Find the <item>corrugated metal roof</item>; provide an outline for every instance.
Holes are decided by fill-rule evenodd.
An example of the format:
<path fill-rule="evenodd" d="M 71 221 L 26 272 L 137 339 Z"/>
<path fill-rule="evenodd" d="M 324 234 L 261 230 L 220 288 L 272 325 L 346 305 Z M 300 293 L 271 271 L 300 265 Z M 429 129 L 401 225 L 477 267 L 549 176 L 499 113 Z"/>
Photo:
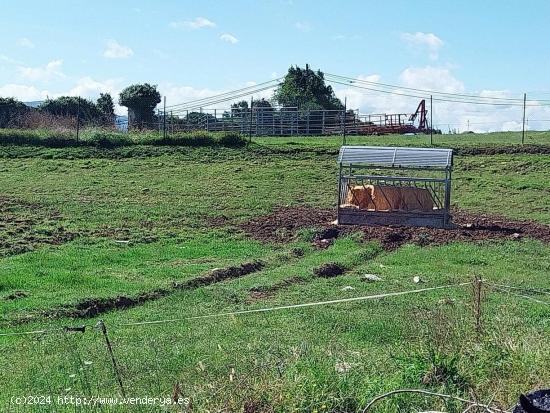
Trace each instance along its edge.
<path fill-rule="evenodd" d="M 341 165 L 367 165 L 388 167 L 431 168 L 445 169 L 452 167 L 452 160 L 453 156 L 452 149 L 427 148 L 390 147 L 356 146 L 341 146 L 338 161 Z"/>

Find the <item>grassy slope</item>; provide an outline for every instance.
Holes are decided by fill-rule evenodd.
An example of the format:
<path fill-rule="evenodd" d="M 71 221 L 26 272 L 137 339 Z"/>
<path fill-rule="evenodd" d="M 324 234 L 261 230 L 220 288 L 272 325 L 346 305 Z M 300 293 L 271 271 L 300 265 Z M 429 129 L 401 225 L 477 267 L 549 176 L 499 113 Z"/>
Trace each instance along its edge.
<path fill-rule="evenodd" d="M 196 275 L 207 269 L 260 258 L 268 263 L 264 270 L 241 279 L 176 294 L 133 309 L 105 314 L 123 371 L 123 380 L 133 396 L 168 394 L 179 380 L 184 396 L 192 396 L 195 409 L 228 407 L 237 410 L 245 403 L 277 407 L 278 411 L 309 411 L 358 410 L 372 395 L 401 386 L 426 387 L 465 395 L 470 387 L 483 397 L 493 395 L 503 403 L 512 403 L 517 392 L 549 382 L 550 354 L 546 344 L 550 334 L 547 308 L 495 293 L 488 295 L 485 310 L 486 333 L 478 343 L 472 330 L 469 290 L 427 293 L 423 295 L 300 310 L 135 328 L 114 327 L 129 320 L 183 317 L 221 311 L 345 297 L 418 288 L 410 281 L 415 274 L 424 277 L 427 287 L 468 279 L 475 273 L 495 281 L 546 288 L 550 248 L 533 241 L 479 245 L 458 244 L 428 248 L 408 246 L 393 253 L 381 253 L 377 246 L 343 238 L 328 250 L 314 251 L 304 240 L 288 246 L 262 246 L 231 233 L 204 227 L 204 217 L 224 215 L 236 221 L 267 212 L 277 205 L 304 204 L 333 207 L 335 183 L 334 157 L 313 153 L 262 156 L 260 151 L 214 150 L 162 151 L 155 157 L 114 159 L 104 157 L 75 160 L 66 158 L 74 151 L 50 150 L 27 159 L 3 159 L 0 169 L 0 193 L 38 203 L 62 211 L 63 225 L 87 235 L 72 243 L 0 260 L 0 295 L 19 289 L 30 293 L 29 298 L 0 302 L 1 316 L 10 318 L 90 296 L 105 296 L 147 290 Z M 7 356 L 0 361 L 1 405 L 12 394 L 76 393 L 115 394 L 117 390 L 99 333 L 90 331 L 84 336 L 0 339 L 0 349 Z M 453 202 L 466 208 L 549 222 L 547 186 L 544 180 L 550 168 L 547 157 L 534 155 L 458 157 Z M 249 287 L 273 284 L 296 275 L 305 281 L 280 291 L 274 297 L 257 301 L 249 297 Z M 328 280 L 312 277 L 312 268 L 329 261 L 339 261 L 353 269 L 347 275 Z M 411 407 L 438 407 L 409 396 L 388 404 L 379 411 L 396 411 Z M 112 240 L 122 234 L 101 237 L 107 228 L 124 228 L 123 237 L 138 241 L 151 234 L 157 242 L 118 244 Z M 74 324 L 73 320 L 45 320 L 16 329 Z M 357 280 L 365 271 L 381 275 L 383 282 L 369 284 Z M 353 368 L 345 374 L 335 372 L 335 364 L 346 362 Z M 295 257 L 288 253 L 293 246 L 304 249 L 304 257 Z M 438 300 L 446 295 L 456 300 L 444 304 Z M 81 370 L 83 360 L 94 362 Z M 342 292 L 343 286 L 351 286 L 356 289 Z M 431 380 L 434 371 L 445 373 Z"/>

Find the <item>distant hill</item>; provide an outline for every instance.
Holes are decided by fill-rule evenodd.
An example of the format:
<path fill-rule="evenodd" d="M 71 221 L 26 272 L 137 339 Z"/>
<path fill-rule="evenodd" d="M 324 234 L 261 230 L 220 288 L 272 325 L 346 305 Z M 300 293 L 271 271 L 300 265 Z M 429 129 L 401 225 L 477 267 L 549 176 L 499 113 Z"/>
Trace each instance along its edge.
<path fill-rule="evenodd" d="M 28 102 L 23 102 L 25 105 L 33 108 L 37 108 L 43 101 L 32 101 Z"/>

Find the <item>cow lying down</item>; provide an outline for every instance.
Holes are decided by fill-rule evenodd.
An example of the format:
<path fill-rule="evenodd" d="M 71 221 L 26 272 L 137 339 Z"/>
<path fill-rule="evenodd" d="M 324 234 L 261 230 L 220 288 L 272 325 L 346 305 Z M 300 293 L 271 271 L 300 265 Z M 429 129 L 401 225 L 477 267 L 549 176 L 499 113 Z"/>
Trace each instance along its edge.
<path fill-rule="evenodd" d="M 422 212 L 430 212 L 434 210 L 434 201 L 429 191 L 423 188 L 374 185 L 356 185 L 348 188 L 345 201 L 342 207 L 351 207 L 373 211 L 399 211 Z"/>

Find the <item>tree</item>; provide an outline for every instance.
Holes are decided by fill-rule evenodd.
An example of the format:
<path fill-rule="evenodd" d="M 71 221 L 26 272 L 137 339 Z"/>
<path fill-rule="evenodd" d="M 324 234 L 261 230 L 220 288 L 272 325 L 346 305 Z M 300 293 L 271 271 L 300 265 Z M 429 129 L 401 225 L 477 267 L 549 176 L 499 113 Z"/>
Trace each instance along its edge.
<path fill-rule="evenodd" d="M 267 100 L 263 98 L 262 99 L 256 100 L 255 99 L 252 103 L 253 108 L 263 108 L 267 109 L 271 108 L 272 110 L 272 106 L 271 103 Z"/>
<path fill-rule="evenodd" d="M 82 122 L 101 122 L 102 118 L 102 114 L 96 105 L 90 100 L 78 97 L 70 96 L 62 96 L 55 99 L 48 99 L 38 106 L 38 110 L 43 113 L 47 113 L 55 116 L 68 117 L 79 117 Z"/>
<path fill-rule="evenodd" d="M 115 118 L 114 107 L 114 103 L 112 98 L 109 93 L 100 93 L 100 97 L 96 100 L 96 105 L 103 118 L 105 123 L 112 124 Z"/>
<path fill-rule="evenodd" d="M 296 106 L 300 109 L 318 110 L 322 109 L 333 110 L 340 110 L 344 108 L 343 104 L 335 95 L 331 86 L 325 84 L 324 75 L 321 71 L 314 72 L 306 64 L 306 69 L 292 66 L 290 67 L 286 76 L 275 92 L 274 97 L 278 104 L 287 107 Z"/>
<path fill-rule="evenodd" d="M 249 108 L 247 100 L 243 100 L 238 102 L 231 105 L 231 112 L 232 116 L 236 118 L 243 117 L 243 115 L 249 111 Z"/>
<path fill-rule="evenodd" d="M 0 98 L 0 128 L 14 127 L 20 124 L 24 115 L 27 114 L 30 109 L 24 104 L 18 100 L 11 98 Z"/>
<path fill-rule="evenodd" d="M 119 104 L 128 108 L 129 120 L 129 124 L 132 125 L 136 124 L 141 125 L 153 122 L 154 116 L 154 110 L 157 104 L 161 102 L 161 98 L 160 94 L 157 90 L 157 86 L 145 83 L 143 84 L 135 84 L 127 87 L 120 93 L 119 100 Z"/>

